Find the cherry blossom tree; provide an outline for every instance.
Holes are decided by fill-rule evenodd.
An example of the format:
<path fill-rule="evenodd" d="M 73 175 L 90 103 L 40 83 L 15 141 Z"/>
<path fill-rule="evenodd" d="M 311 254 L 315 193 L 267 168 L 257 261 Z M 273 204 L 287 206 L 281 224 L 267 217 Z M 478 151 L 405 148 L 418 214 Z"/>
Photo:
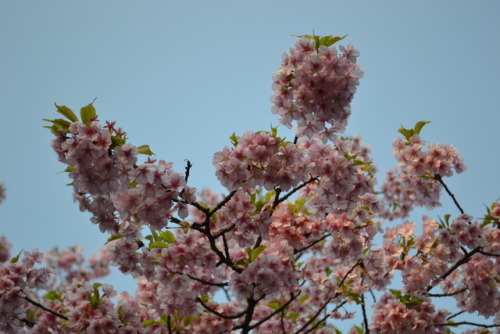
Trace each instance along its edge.
<path fill-rule="evenodd" d="M 79 118 L 69 107 L 55 105 L 62 118 L 46 120 L 55 137 L 51 145 L 69 176 L 80 211 L 88 211 L 101 232 L 110 236 L 101 252 L 85 260 L 81 247 L 60 250 L 22 252 L 11 258 L 9 241 L 0 237 L 0 332 L 14 333 L 341 333 L 337 326 L 342 320 L 353 318 L 358 311 L 360 322 L 348 333 L 450 333 L 467 325 L 467 333 L 500 333 L 500 202 L 493 203 L 480 218 L 466 214 L 444 180 L 467 169 L 460 155 L 452 145 L 426 144 L 419 133 L 428 122 L 418 122 L 413 128 L 401 128 L 392 148 L 398 165 L 388 172 L 384 183 L 377 189 L 376 170 L 368 148 L 359 137 L 343 135 L 351 110 L 350 105 L 363 74 L 357 60 L 359 53 L 352 45 L 336 47 L 344 37 L 304 35 L 283 57 L 283 63 L 273 77 L 273 111 L 284 126 L 296 129 L 292 141 L 278 135 L 278 128 L 230 136 L 231 145 L 214 154 L 213 162 L 218 180 L 228 191 L 223 194 L 193 187 L 188 179 L 192 166 L 189 160 L 181 173 L 170 163 L 156 158 L 148 145 L 138 146 L 128 142 L 127 133 L 114 122 L 100 122 L 93 103 L 81 108 Z M 436 220 L 426 216 L 419 223 L 406 220 L 414 207 L 437 208 L 442 194 L 451 197 L 461 214 Z M 110 285 L 97 283 L 99 279 L 109 274 L 109 266 L 117 266 L 122 273 L 137 278 L 136 294 L 118 293 Z M 439 309 L 434 305 L 436 299 L 446 298 L 455 308 Z M 466 312 L 485 322 L 461 320 Z M 0 185 L 0 202 L 5 196 L 5 188 Z M 387 222 L 396 219 L 403 221 L 396 225 Z"/>

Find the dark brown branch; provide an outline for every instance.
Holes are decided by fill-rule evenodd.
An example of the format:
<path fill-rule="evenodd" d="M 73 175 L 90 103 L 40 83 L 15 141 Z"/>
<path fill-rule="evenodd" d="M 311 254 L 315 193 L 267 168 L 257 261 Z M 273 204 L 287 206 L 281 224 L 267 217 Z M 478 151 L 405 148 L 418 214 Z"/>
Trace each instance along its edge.
<path fill-rule="evenodd" d="M 283 196 L 284 197 L 278 199 L 278 203 L 277 204 L 281 203 L 287 199 L 293 194 L 307 185 L 315 181 L 319 180 L 319 177 L 313 177 L 309 179 L 309 180 L 294 188 L 289 192 Z"/>
<path fill-rule="evenodd" d="M 23 298 L 24 299 L 30 303 L 44 310 L 45 311 L 50 313 L 60 318 L 65 320 L 69 320 L 67 317 L 62 314 L 55 311 L 46 307 L 43 305 L 33 300 L 27 296 L 23 294 L 25 296 L 22 296 Z"/>
<path fill-rule="evenodd" d="M 225 238 L 225 234 L 222 234 L 224 249 L 225 254 L 228 259 L 230 258 L 229 249 L 229 248 L 226 237 Z"/>
<path fill-rule="evenodd" d="M 299 296 L 301 292 L 299 291 L 298 293 L 294 295 L 292 294 L 291 298 L 284 304 L 273 312 L 267 316 L 265 317 L 255 324 L 251 326 L 250 325 L 250 329 L 253 329 L 259 326 L 265 322 L 270 319 L 277 314 L 283 311 L 287 307 L 291 304 L 291 302 Z"/>
<path fill-rule="evenodd" d="M 370 333 L 368 321 L 366 310 L 365 299 L 363 294 L 361 294 L 360 297 L 361 301 L 361 305 L 363 317 L 363 319 L 365 330 L 365 334 L 369 334 Z"/>
<path fill-rule="evenodd" d="M 213 286 L 222 287 L 228 286 L 228 283 L 224 282 L 222 282 L 220 283 L 207 281 L 191 275 L 189 274 L 184 274 L 187 276 L 191 279 L 204 284 Z M 176 272 L 181 275 L 183 274 L 180 272 Z"/>
<path fill-rule="evenodd" d="M 329 318 L 331 314 L 331 311 L 330 313 L 326 315 L 321 319 L 317 321 L 318 322 L 303 334 L 307 334 L 313 332 L 315 329 Z M 347 303 L 347 301 L 344 301 L 335 308 L 332 312 L 336 311 L 337 310 L 341 307 Z"/>
<path fill-rule="evenodd" d="M 434 178 L 436 180 L 443 186 L 445 190 L 452 199 L 462 215 L 466 213 L 464 211 L 458 202 L 454 195 L 447 186 L 442 179 L 443 178 L 439 175 L 435 175 Z"/>
<path fill-rule="evenodd" d="M 446 319 L 449 320 L 466 312 L 467 311 L 460 311 L 447 317 Z"/>
<path fill-rule="evenodd" d="M 500 254 L 491 253 L 485 252 L 481 250 L 477 251 L 481 254 L 485 255 L 486 256 L 496 257 L 500 257 Z"/>
<path fill-rule="evenodd" d="M 220 230 L 215 234 L 212 236 L 216 239 L 235 228 L 236 226 L 236 224 L 232 224 L 231 226 L 224 228 Z"/>
<path fill-rule="evenodd" d="M 244 312 L 246 313 L 245 318 L 242 324 L 237 326 L 233 327 L 233 330 L 240 329 L 242 330 L 241 334 L 247 334 L 251 331 L 250 323 L 252 320 L 254 311 L 257 304 L 259 300 L 256 300 L 252 298 L 248 298 L 247 300 L 248 306 L 246 311 Z"/>
<path fill-rule="evenodd" d="M 275 193 L 276 191 L 272 207 L 274 210 L 280 202 L 279 201 L 279 194 L 280 196 L 282 189 L 278 187 L 279 188 L 275 188 Z"/>
<path fill-rule="evenodd" d="M 236 192 L 236 190 L 233 190 L 230 194 L 225 197 L 221 202 L 219 202 L 217 206 L 208 213 L 208 220 L 214 214 L 220 209 L 234 196 Z"/>
<path fill-rule="evenodd" d="M 294 250 L 294 254 L 296 254 L 308 249 L 313 246 L 322 241 L 331 235 L 332 234 L 328 233 L 326 234 L 320 238 L 316 240 L 310 244 L 309 245 L 297 250 Z"/>
<path fill-rule="evenodd" d="M 191 167 L 192 167 L 192 165 L 190 161 L 186 159 L 187 163 L 185 169 L 186 170 L 185 175 L 185 181 L 187 184 L 189 176 Z"/>
<path fill-rule="evenodd" d="M 171 323 L 171 319 L 170 315 L 168 316 L 167 317 L 167 322 L 168 334 L 173 334 L 172 331 Z"/>
<path fill-rule="evenodd" d="M 456 295 L 466 291 L 467 289 L 468 288 L 464 288 L 462 289 L 461 289 L 452 293 L 438 294 L 433 294 L 429 293 L 428 296 L 433 297 L 448 297 Z"/>
<path fill-rule="evenodd" d="M 433 325 L 437 327 L 444 326 L 448 326 L 455 327 L 463 325 L 467 325 L 480 327 L 485 328 L 493 328 L 500 327 L 500 324 L 493 324 L 489 325 L 476 323 L 466 321 L 462 321 L 460 322 L 440 323 L 435 324 Z"/>
<path fill-rule="evenodd" d="M 221 318 L 230 320 L 239 318 L 246 314 L 248 309 L 237 314 L 233 315 L 226 315 L 219 312 L 213 309 L 204 303 L 200 298 L 196 298 L 197 302 L 198 302 L 208 311 Z"/>
<path fill-rule="evenodd" d="M 304 330 L 305 329 L 310 325 L 311 325 L 324 309 L 325 309 L 332 299 L 333 298 L 329 298 L 317 312 L 311 318 L 308 322 L 307 322 L 294 333 L 297 334 Z"/>
<path fill-rule="evenodd" d="M 449 268 L 447 272 L 440 277 L 434 282 L 439 282 L 445 279 L 454 271 L 463 264 L 467 263 L 475 253 L 479 253 L 480 248 L 478 247 L 467 253 L 467 255 L 463 257 L 463 258 L 457 261 L 453 266 Z M 429 284 L 427 287 L 427 291 L 429 291 L 436 285 L 434 284 Z"/>

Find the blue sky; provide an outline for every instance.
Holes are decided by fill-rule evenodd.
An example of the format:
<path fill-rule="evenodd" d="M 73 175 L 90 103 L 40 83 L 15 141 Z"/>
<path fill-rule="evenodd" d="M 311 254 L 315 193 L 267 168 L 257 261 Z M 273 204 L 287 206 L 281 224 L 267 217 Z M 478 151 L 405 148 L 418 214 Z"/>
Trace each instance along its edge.
<path fill-rule="evenodd" d="M 469 170 L 447 181 L 465 210 L 472 215 L 482 215 L 483 203 L 490 203 L 500 198 L 498 170 L 500 163 L 500 112 L 497 99 L 500 93 L 500 19 L 500 3 L 495 1 L 306 1 L 159 1 L 90 0 L 86 1 L 0 1 L 0 147 L 2 154 L 0 181 L 5 183 L 8 198 L 0 207 L 0 232 L 14 243 L 14 250 L 38 248 L 44 250 L 54 246 L 65 247 L 81 243 L 90 255 L 107 240 L 72 201 L 68 180 L 49 145 L 51 136 L 40 119 L 55 117 L 54 101 L 77 110 L 97 97 L 95 104 L 101 120 L 114 120 L 128 132 L 130 141 L 137 145 L 149 144 L 159 158 L 173 162 L 178 171 L 183 171 L 186 158 L 192 162 L 191 185 L 201 188 L 207 186 L 220 190 L 211 162 L 213 153 L 228 145 L 231 132 L 266 130 L 278 121 L 270 111 L 271 77 L 281 63 L 281 54 L 294 45 L 294 35 L 315 33 L 319 35 L 345 35 L 361 52 L 359 62 L 365 74 L 352 105 L 353 113 L 347 129 L 349 135 L 361 135 L 370 146 L 382 180 L 384 171 L 396 165 L 391 153 L 391 143 L 401 125 L 411 126 L 419 120 L 433 121 L 421 133 L 426 141 L 454 144 L 462 154 Z M 458 212 L 446 198 L 443 208 L 429 214 L 434 217 L 448 212 L 454 215 Z M 112 277 L 118 289 L 130 288 L 130 281 Z M 294 136 L 281 126 L 281 133 Z M 419 211 L 414 219 L 418 220 L 423 211 Z"/>

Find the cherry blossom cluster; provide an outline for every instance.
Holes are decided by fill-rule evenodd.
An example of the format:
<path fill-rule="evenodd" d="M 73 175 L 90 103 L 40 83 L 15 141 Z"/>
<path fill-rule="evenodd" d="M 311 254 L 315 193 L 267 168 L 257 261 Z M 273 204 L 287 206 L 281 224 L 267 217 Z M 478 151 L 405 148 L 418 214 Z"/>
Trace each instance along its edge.
<path fill-rule="evenodd" d="M 272 98 L 273 106 L 272 112 L 279 115 L 281 123 L 292 128 L 292 122 L 297 122 L 296 133 L 298 137 L 307 136 L 305 137 L 319 136 L 325 139 L 332 139 L 336 133 L 344 132 L 351 111 L 350 104 L 363 73 L 356 62 L 360 52 L 353 48 L 351 44 L 345 47 L 340 46 L 340 54 L 335 46 L 329 46 L 322 45 L 316 47 L 314 39 L 304 38 L 298 38 L 295 47 L 290 50 L 289 54 L 284 54 L 282 66 L 273 77 L 273 86 L 274 94 Z"/>
<path fill-rule="evenodd" d="M 313 139 L 300 140 L 297 144 L 289 143 L 269 132 L 246 132 L 238 141 L 234 148 L 225 147 L 223 151 L 215 153 L 213 162 L 216 168 L 216 174 L 222 185 L 231 190 L 248 187 L 250 188 L 263 187 L 268 190 L 277 189 L 281 191 L 286 191 L 302 182 L 313 181 L 300 196 L 307 198 L 307 207 L 311 212 L 320 214 L 332 212 L 348 212 L 356 207 L 360 196 L 373 191 L 373 169 L 369 156 L 369 150 L 361 145 L 359 139 L 349 139 L 337 140 L 338 146 L 333 147 Z"/>
<path fill-rule="evenodd" d="M 424 206 L 430 209 L 441 205 L 439 199 L 442 186 L 439 181 L 443 177 L 451 177 L 453 172 L 462 173 L 466 168 L 463 159 L 453 145 L 430 144 L 425 151 L 426 146 L 417 133 L 405 139 L 397 138 L 393 144 L 393 152 L 398 162 L 398 166 L 394 169 L 389 171 L 381 190 L 384 195 L 386 210 L 381 216 L 391 219 L 407 217 L 410 211 L 416 206 Z"/>
<path fill-rule="evenodd" d="M 114 146 L 113 141 L 124 140 L 110 122 L 105 128 L 95 121 L 89 124 L 74 121 L 69 127 L 68 132 L 59 131 L 51 146 L 58 154 L 60 161 L 68 165 L 69 176 L 73 179 L 74 197 L 80 204 L 80 208 L 93 214 L 92 222 L 99 225 L 101 231 L 118 232 L 119 228 L 116 211 L 122 220 L 133 219 L 139 223 L 148 225 L 155 229 L 164 228 L 175 209 L 181 217 L 187 216 L 187 207 L 182 203 L 173 204 L 178 197 L 190 202 L 194 200 L 195 189 L 185 187 L 184 177 L 172 170 L 172 164 L 161 161 L 156 165 L 152 159 L 141 165 L 136 166 L 138 150 L 134 145 L 126 143 Z"/>
<path fill-rule="evenodd" d="M 217 171 L 217 176 L 223 186 L 231 190 L 236 190 L 244 186 L 252 188 L 257 187 L 263 187 L 268 190 L 278 187 L 285 191 L 295 186 L 303 180 L 304 174 L 303 169 L 302 155 L 297 146 L 292 143 L 287 143 L 270 132 L 259 132 L 255 133 L 250 131 L 242 135 L 237 141 L 237 145 L 233 148 L 226 147 L 220 152 L 215 153 L 213 161 Z"/>
<path fill-rule="evenodd" d="M 433 305 L 428 298 L 423 297 L 406 300 L 403 302 L 390 293 L 385 293 L 374 306 L 372 321 L 370 325 L 370 331 L 377 334 L 380 333 L 388 334 L 411 333 L 448 333 L 446 326 L 436 327 L 432 324 L 439 323 L 445 323 L 447 314 L 445 310 L 436 311 Z"/>
<path fill-rule="evenodd" d="M 51 143 L 72 182 L 75 200 L 109 238 L 101 252 L 85 260 L 82 249 L 77 246 L 65 250 L 31 251 L 10 259 L 10 242 L 0 236 L 0 331 L 7 333 L 195 333 L 256 333 L 340 333 L 336 325 L 361 313 L 362 325 L 353 327 L 348 333 L 448 333 L 461 322 L 451 320 L 466 311 L 494 320 L 476 327 L 500 329 L 500 202 L 490 206 L 479 220 L 466 215 L 442 179 L 464 171 L 465 165 L 454 147 L 440 144 L 425 145 L 418 135 L 425 122 L 418 122 L 414 129 L 400 129 L 405 138 L 396 140 L 393 147 L 399 166 L 390 172 L 380 192 L 376 192 L 376 170 L 368 148 L 359 137 L 337 137 L 346 127 L 351 101 L 362 73 L 355 61 L 359 53 L 351 45 L 338 51 L 333 45 L 342 37 L 303 36 L 284 58 L 282 65 L 273 78 L 273 110 L 289 128 L 296 121 L 296 137 L 292 143 L 277 136 L 277 130 L 244 133 L 241 137 L 231 136 L 232 145 L 213 155 L 216 176 L 229 193 L 219 195 L 207 189 L 198 192 L 188 184 L 191 165 L 188 161 L 184 175 L 175 171 L 171 163 L 149 157 L 141 164 L 139 154 L 153 155 L 148 146 L 128 143 L 126 133 L 113 122 L 99 123 L 93 104 L 81 108 L 80 119 L 66 106 L 56 106 L 65 119 L 47 120 L 56 138 Z M 453 199 L 461 214 L 453 220 L 449 214 L 438 221 L 424 216 L 421 226 L 411 220 L 387 227 L 381 218 L 405 218 L 414 206 L 437 207 L 443 187 Z M 111 265 L 137 279 L 136 293 L 118 293 L 109 285 L 95 282 L 109 274 Z M 434 307 L 433 298 L 449 298 L 461 312 L 454 315 Z M 394 277 L 401 277 L 400 290 L 388 289 Z M 372 315 L 366 311 L 373 295 Z M 373 289 L 384 293 L 377 301 Z M 5 190 L 0 184 L 0 202 Z"/>

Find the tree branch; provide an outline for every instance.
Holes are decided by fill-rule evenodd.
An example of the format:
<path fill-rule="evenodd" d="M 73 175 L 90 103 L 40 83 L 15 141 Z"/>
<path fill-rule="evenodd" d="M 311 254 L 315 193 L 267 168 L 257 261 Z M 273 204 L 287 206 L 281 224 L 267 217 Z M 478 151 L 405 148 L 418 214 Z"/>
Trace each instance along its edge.
<path fill-rule="evenodd" d="M 21 297 L 30 303 L 44 310 L 45 311 L 50 313 L 60 318 L 65 320 L 69 320 L 67 317 L 62 314 L 55 311 L 46 307 L 43 305 L 35 301 L 24 294 L 24 291 L 22 294 L 24 295 Z"/>
<path fill-rule="evenodd" d="M 463 264 L 468 262 L 474 254 L 479 252 L 480 248 L 481 247 L 478 247 L 467 253 L 468 254 L 461 259 L 456 262 L 453 266 L 449 268 L 447 272 L 437 279 L 434 284 L 429 284 L 427 287 L 427 291 L 429 291 L 433 288 L 435 287 L 436 283 L 437 283 L 445 279 L 454 271 Z"/>
<path fill-rule="evenodd" d="M 466 213 L 464 211 L 458 202 L 454 195 L 447 186 L 442 179 L 443 178 L 439 175 L 435 175 L 434 178 L 436 180 L 442 185 L 448 194 L 450 196 L 461 213 L 462 215 Z"/>
<path fill-rule="evenodd" d="M 278 199 L 278 203 L 277 201 L 276 205 L 280 203 L 281 203 L 287 199 L 293 194 L 307 185 L 315 181 L 319 180 L 319 177 L 313 177 L 309 179 L 309 180 L 294 188 L 289 192 L 283 196 L 284 197 Z"/>
<path fill-rule="evenodd" d="M 221 318 L 230 320 L 239 318 L 247 313 L 248 307 L 247 310 L 241 312 L 235 315 L 226 315 L 219 312 L 213 309 L 204 303 L 200 298 L 196 298 L 197 302 L 198 302 L 208 311 Z"/>
<path fill-rule="evenodd" d="M 435 324 L 433 325 L 437 327 L 440 326 L 444 326 L 457 327 L 463 325 L 467 325 L 480 327 L 485 328 L 493 328 L 500 327 L 500 324 L 493 324 L 489 325 L 476 323 L 466 321 L 462 321 L 460 322 L 440 323 Z"/>
<path fill-rule="evenodd" d="M 282 311 L 291 304 L 291 302 L 299 296 L 301 292 L 299 291 L 298 293 L 294 295 L 292 294 L 291 298 L 284 304 L 273 312 L 267 316 L 265 317 L 255 324 L 251 326 L 250 325 L 250 329 L 253 329 L 259 326 L 263 323 L 270 319 L 277 314 Z"/>

